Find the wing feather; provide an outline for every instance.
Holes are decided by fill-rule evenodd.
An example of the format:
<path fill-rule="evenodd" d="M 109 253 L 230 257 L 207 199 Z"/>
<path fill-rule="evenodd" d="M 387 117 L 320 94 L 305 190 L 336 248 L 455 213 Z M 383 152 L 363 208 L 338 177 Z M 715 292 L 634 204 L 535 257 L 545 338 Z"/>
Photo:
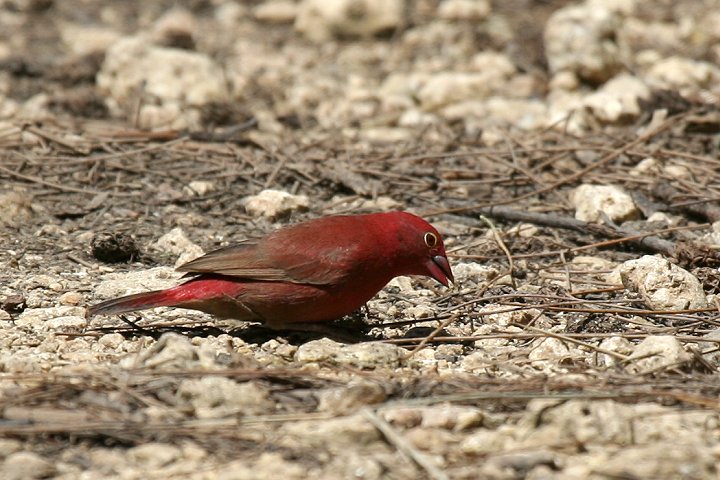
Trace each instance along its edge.
<path fill-rule="evenodd" d="M 362 261 L 363 243 L 373 240 L 369 231 L 358 226 L 355 222 L 347 222 L 348 217 L 330 217 L 281 229 L 258 241 L 249 241 L 212 251 L 179 267 L 178 271 L 192 273 L 212 273 L 259 281 L 282 281 L 302 284 L 325 285 L 337 284 L 349 275 L 352 268 Z"/>

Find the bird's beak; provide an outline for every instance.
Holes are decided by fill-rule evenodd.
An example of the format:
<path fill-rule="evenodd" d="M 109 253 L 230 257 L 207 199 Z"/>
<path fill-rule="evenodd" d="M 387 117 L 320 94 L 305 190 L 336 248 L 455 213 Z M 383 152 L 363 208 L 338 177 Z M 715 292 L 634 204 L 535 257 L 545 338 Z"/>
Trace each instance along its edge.
<path fill-rule="evenodd" d="M 454 277 L 452 273 L 450 265 L 446 257 L 441 255 L 437 255 L 430 258 L 426 265 L 430 274 L 430 276 L 445 286 L 449 286 L 449 282 L 454 282 Z"/>

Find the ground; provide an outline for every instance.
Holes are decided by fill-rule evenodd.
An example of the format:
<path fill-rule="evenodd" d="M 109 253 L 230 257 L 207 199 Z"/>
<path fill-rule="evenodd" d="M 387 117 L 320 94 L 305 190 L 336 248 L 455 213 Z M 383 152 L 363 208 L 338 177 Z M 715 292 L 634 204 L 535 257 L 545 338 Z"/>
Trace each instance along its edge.
<path fill-rule="evenodd" d="M 720 463 L 718 319 L 720 215 L 718 6 L 715 2 L 417 1 L 267 1 L 107 2 L 19 0 L 0 3 L 0 413 L 0 478 L 430 478 L 434 479 L 717 478 Z M 427 218 L 443 234 L 457 282 L 449 289 L 423 277 L 396 278 L 362 310 L 329 326 L 330 334 L 269 330 L 260 325 L 231 323 L 189 310 L 161 308 L 127 316 L 86 318 L 86 306 L 110 297 L 177 284 L 174 267 L 205 252 L 321 215 L 406 209 Z"/>

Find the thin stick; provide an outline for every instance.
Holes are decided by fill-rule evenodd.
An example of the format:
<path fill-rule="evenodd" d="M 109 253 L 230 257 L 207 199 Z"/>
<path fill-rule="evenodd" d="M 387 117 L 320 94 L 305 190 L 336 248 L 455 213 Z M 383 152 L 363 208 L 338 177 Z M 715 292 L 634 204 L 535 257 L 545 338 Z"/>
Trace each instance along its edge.
<path fill-rule="evenodd" d="M 277 176 L 284 167 L 287 161 L 287 156 L 283 155 L 280 159 L 276 166 L 268 177 L 264 185 L 264 189 L 270 188 L 273 184 Z"/>
<path fill-rule="evenodd" d="M 516 323 L 514 326 L 536 333 L 550 337 L 580 346 L 585 347 L 591 350 L 608 355 L 623 361 L 627 361 L 629 357 L 620 353 L 609 350 L 586 343 L 564 335 L 558 334 L 534 327 L 530 326 L 523 326 Z"/>
<path fill-rule="evenodd" d="M 49 187 L 62 191 L 80 193 L 91 195 L 98 195 L 104 192 L 88 189 L 84 189 L 61 185 L 43 180 L 37 176 L 26 175 L 16 172 L 3 166 L 0 166 L 0 172 L 32 183 L 35 183 Z M 135 196 L 133 194 L 114 192 L 109 192 L 110 195 L 126 197 Z"/>
<path fill-rule="evenodd" d="M 509 264 L 509 274 L 512 286 L 515 290 L 517 287 L 514 278 L 514 264 L 512 255 L 499 234 L 494 224 L 485 216 L 481 215 L 480 218 L 482 220 L 488 225 L 493 235 L 495 241 L 499 247 L 504 252 Z"/>
<path fill-rule="evenodd" d="M 456 320 L 460 315 L 458 312 L 442 322 L 431 334 L 427 336 L 410 352 L 402 360 L 407 360 L 413 356 L 417 352 L 426 346 L 430 342 L 445 328 L 450 324 Z"/>
<path fill-rule="evenodd" d="M 77 256 L 71 253 L 70 253 L 66 255 L 68 259 L 88 268 L 94 268 L 96 267 L 92 263 L 88 262 Z"/>
<path fill-rule="evenodd" d="M 365 407 L 362 411 L 363 415 L 382 433 L 386 440 L 390 443 L 403 455 L 426 471 L 430 478 L 437 480 L 449 480 L 448 476 L 429 461 L 427 457 L 418 450 L 400 434 L 386 421 L 374 411 Z"/>
<path fill-rule="evenodd" d="M 657 127 L 639 136 L 634 140 L 623 145 L 613 150 L 598 160 L 590 164 L 584 168 L 572 174 L 558 180 L 547 186 L 507 200 L 490 203 L 480 204 L 462 207 L 442 209 L 424 213 L 424 216 L 428 217 L 446 213 L 454 213 L 465 212 L 491 206 L 505 205 L 548 192 L 558 187 L 578 180 L 590 172 L 609 163 L 627 151 L 648 140 L 662 132 L 668 129 L 688 113 L 684 113 L 669 118 Z"/>

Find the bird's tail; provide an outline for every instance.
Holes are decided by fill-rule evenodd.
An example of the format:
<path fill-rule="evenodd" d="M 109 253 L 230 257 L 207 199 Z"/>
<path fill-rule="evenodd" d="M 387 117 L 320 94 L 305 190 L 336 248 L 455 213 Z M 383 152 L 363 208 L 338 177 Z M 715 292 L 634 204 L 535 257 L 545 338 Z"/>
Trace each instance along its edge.
<path fill-rule="evenodd" d="M 97 315 L 108 315 L 125 313 L 157 307 L 166 306 L 173 306 L 177 304 L 177 300 L 173 294 L 167 290 L 158 290 L 128 295 L 123 297 L 107 300 L 89 307 L 87 311 L 87 317 L 91 317 Z"/>

